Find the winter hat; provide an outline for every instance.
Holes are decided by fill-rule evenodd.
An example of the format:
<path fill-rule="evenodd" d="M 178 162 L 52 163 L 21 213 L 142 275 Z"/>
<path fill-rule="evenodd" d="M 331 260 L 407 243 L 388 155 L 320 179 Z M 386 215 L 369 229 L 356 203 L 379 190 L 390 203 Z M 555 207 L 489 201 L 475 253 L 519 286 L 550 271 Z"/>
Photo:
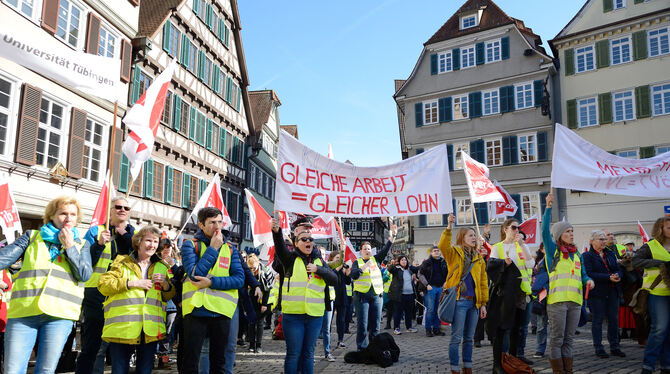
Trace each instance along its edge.
<path fill-rule="evenodd" d="M 573 225 L 566 221 L 565 219 L 554 224 L 551 229 L 552 239 L 553 237 L 554 242 L 558 242 L 558 240 L 565 231 L 571 228 L 573 228 Z"/>

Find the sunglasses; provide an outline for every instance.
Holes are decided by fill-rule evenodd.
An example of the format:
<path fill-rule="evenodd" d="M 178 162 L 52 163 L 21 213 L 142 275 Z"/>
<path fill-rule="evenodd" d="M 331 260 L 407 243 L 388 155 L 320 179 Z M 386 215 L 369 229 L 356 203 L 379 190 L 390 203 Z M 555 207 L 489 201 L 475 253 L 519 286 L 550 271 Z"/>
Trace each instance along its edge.
<path fill-rule="evenodd" d="M 300 241 L 305 242 L 313 242 L 314 240 L 314 238 L 310 237 L 303 237 L 299 238 Z"/>
<path fill-rule="evenodd" d="M 520 226 L 512 225 L 509 227 L 513 230 L 517 230 L 521 227 Z"/>
<path fill-rule="evenodd" d="M 127 206 L 117 205 L 115 205 L 115 209 L 117 210 L 121 210 L 130 211 L 131 208 Z"/>

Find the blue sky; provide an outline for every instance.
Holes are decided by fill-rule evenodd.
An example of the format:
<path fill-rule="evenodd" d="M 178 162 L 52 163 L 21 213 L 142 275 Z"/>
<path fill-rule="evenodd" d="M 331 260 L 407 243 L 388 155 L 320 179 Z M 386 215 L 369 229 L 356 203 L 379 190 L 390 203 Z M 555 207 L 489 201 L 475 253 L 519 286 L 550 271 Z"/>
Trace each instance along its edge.
<path fill-rule="evenodd" d="M 401 160 L 396 107 L 393 97 L 395 79 L 406 79 L 414 67 L 424 44 L 464 2 L 460 0 L 304 1 L 238 0 L 242 27 L 242 36 L 249 74 L 251 90 L 274 89 L 282 102 L 279 112 L 281 125 L 298 125 L 300 142 L 324 154 L 331 142 L 336 161 L 350 160 L 358 166 L 379 166 Z M 496 0 L 496 4 L 510 16 L 521 20 L 542 38 L 544 47 L 549 51 L 548 40 L 554 37 L 580 9 L 586 0 L 562 0 L 559 7 L 555 1 L 540 0 Z"/>

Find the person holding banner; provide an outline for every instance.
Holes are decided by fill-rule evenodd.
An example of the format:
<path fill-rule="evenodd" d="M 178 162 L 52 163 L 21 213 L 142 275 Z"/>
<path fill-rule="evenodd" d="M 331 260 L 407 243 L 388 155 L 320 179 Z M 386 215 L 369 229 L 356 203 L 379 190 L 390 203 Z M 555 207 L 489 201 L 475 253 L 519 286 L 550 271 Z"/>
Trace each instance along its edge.
<path fill-rule="evenodd" d="M 477 249 L 478 245 L 475 230 L 471 227 L 461 228 L 456 237 L 456 245 L 452 245 L 452 227 L 456 220 L 454 214 L 450 213 L 448 219 L 448 224 L 441 236 L 438 246 L 448 265 L 448 273 L 444 289 L 458 286 L 456 306 L 453 321 L 451 327 L 451 338 L 449 346 L 449 357 L 452 374 L 460 374 L 459 357 L 459 346 L 462 342 L 463 374 L 472 374 L 472 362 L 473 340 L 478 318 L 485 318 L 487 314 L 486 304 L 489 298 L 488 279 L 486 272 L 486 263 Z M 463 269 L 470 269 L 469 273 L 463 278 Z"/>
<path fill-rule="evenodd" d="M 78 201 L 73 197 L 62 196 L 52 200 L 47 204 L 43 217 L 43 226 L 38 230 L 30 230 L 0 251 L 0 269 L 7 269 L 23 256 L 23 265 L 15 277 L 5 334 L 5 374 L 26 373 L 30 356 L 37 339 L 39 345 L 35 367 L 35 373 L 51 373 L 55 372 L 63 348 L 75 322 L 79 319 L 84 292 L 82 282 L 86 282 L 91 276 L 92 272 L 89 243 L 82 238 L 75 227 L 81 218 L 81 209 Z"/>
<path fill-rule="evenodd" d="M 651 235 L 653 239 L 643 245 L 635 254 L 633 258 L 633 267 L 644 269 L 644 276 L 642 288 L 649 290 L 648 305 L 648 313 L 651 320 L 651 327 L 644 354 L 642 374 L 651 374 L 654 370 L 656 361 L 660 360 L 661 373 L 670 373 L 670 217 L 658 218 L 654 224 Z"/>
<path fill-rule="evenodd" d="M 289 251 L 286 247 L 278 220 L 273 217 L 271 224 L 275 249 L 275 259 L 279 259 L 285 271 L 285 278 L 282 285 L 282 295 L 281 306 L 283 315 L 282 323 L 287 352 L 285 357 L 284 370 L 285 374 L 296 374 L 300 368 L 301 374 L 312 374 L 314 363 L 314 351 L 326 308 L 326 304 L 330 304 L 330 293 L 327 286 L 335 286 L 337 282 L 337 275 L 322 258 L 319 250 L 314 244 L 314 240 L 311 235 L 312 224 L 310 217 L 301 217 L 293 222 L 293 235 L 294 251 Z"/>
<path fill-rule="evenodd" d="M 546 198 L 546 207 L 542 221 L 542 236 L 545 247 L 545 262 L 549 275 L 549 285 L 547 301 L 547 309 L 550 332 L 549 344 L 550 348 L 550 363 L 554 373 L 572 373 L 573 363 L 573 345 L 575 332 L 579 323 L 584 296 L 583 287 L 591 289 L 596 285 L 587 274 L 581 257 L 574 243 L 573 226 L 565 220 L 556 223 L 550 228 L 551 216 L 553 201 L 553 194 L 549 193 Z"/>
<path fill-rule="evenodd" d="M 383 280 L 380 265 L 387 255 L 392 246 L 395 239 L 395 234 L 397 229 L 396 225 L 391 225 L 389 232 L 389 239 L 382 249 L 375 256 L 371 256 L 371 245 L 368 241 L 361 242 L 360 253 L 361 257 L 356 260 L 353 264 L 350 275 L 354 283 L 354 306 L 357 319 L 357 329 L 356 344 L 359 351 L 367 347 L 370 339 L 379 334 L 382 313 L 383 299 Z"/>

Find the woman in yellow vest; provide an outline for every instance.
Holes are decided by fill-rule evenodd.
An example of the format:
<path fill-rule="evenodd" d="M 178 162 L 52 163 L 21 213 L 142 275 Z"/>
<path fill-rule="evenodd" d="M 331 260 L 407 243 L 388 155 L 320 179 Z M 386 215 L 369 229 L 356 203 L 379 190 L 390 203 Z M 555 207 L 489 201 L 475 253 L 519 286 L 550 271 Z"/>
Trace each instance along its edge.
<path fill-rule="evenodd" d="M 323 316 L 326 308 L 326 304 L 330 302 L 330 293 L 327 286 L 335 286 L 337 282 L 337 275 L 322 258 L 319 250 L 314 244 L 314 240 L 311 235 L 312 224 L 310 217 L 300 217 L 293 224 L 293 233 L 294 251 L 288 251 L 277 219 L 273 219 L 271 224 L 275 249 L 275 260 L 279 260 L 285 272 L 285 276 L 282 286 L 281 309 L 283 314 L 282 325 L 287 349 L 284 366 L 284 374 L 296 374 L 299 366 L 302 374 L 313 374 L 314 351 L 319 333 L 321 329 Z"/>
<path fill-rule="evenodd" d="M 131 355 L 137 351 L 136 374 L 146 374 L 152 371 L 157 342 L 166 337 L 166 313 L 167 301 L 176 295 L 168 276 L 169 265 L 163 261 L 157 253 L 161 231 L 152 226 L 146 226 L 135 233 L 132 239 L 133 252 L 129 255 L 118 255 L 108 271 L 100 276 L 98 289 L 107 298 L 103 305 L 105 318 L 102 339 L 110 343 L 110 350 L 113 374 L 127 374 Z"/>
<path fill-rule="evenodd" d="M 642 373 L 653 373 L 656 361 L 660 360 L 661 373 L 670 373 L 670 217 L 662 217 L 655 222 L 651 234 L 653 239 L 642 246 L 635 254 L 632 261 L 634 268 L 644 268 L 644 276 L 642 288 L 649 290 L 648 311 L 651 321 L 650 331 L 644 353 Z M 661 280 L 657 280 L 660 276 Z"/>
<path fill-rule="evenodd" d="M 547 311 L 550 330 L 549 334 L 550 362 L 554 373 L 572 373 L 573 361 L 573 340 L 580 318 L 584 294 L 583 287 L 593 288 L 595 284 L 588 276 L 579 253 L 574 243 L 573 226 L 566 221 L 557 222 L 550 228 L 553 199 L 553 194 L 549 193 L 546 198 L 546 208 L 542 220 L 542 235 L 545 251 L 545 262 L 549 277 L 549 286 L 547 300 Z"/>
<path fill-rule="evenodd" d="M 534 260 L 524 242 L 519 230 L 519 221 L 514 218 L 509 218 L 502 223 L 501 230 L 502 241 L 493 245 L 487 265 L 487 275 L 492 281 L 492 288 L 488 311 L 487 328 L 490 336 L 494 336 L 493 349 L 494 365 L 493 369 L 494 373 L 503 373 L 501 362 L 505 336 L 509 336 L 508 352 L 514 356 L 518 355 L 520 333 L 526 314 L 526 308 L 530 307 L 531 280 Z M 530 365 L 530 361 L 521 356 L 520 359 Z"/>
<path fill-rule="evenodd" d="M 76 199 L 69 197 L 58 197 L 48 203 L 43 216 L 43 226 L 38 230 L 30 230 L 0 252 L 0 269 L 6 269 L 23 256 L 22 269 L 16 274 L 12 292 L 5 335 L 5 373 L 10 374 L 26 373 L 30 354 L 37 338 L 39 343 L 35 373 L 54 373 L 62 351 L 75 322 L 79 319 L 84 292 L 83 283 L 89 279 L 92 272 L 92 268 L 88 243 L 80 237 L 76 225 L 81 217 L 81 209 Z"/>
<path fill-rule="evenodd" d="M 448 274 L 444 288 L 449 288 L 459 286 L 454 317 L 451 327 L 451 338 L 449 346 L 449 359 L 452 373 L 461 374 L 459 363 L 459 347 L 462 341 L 462 348 L 463 374 L 472 374 L 472 355 L 474 335 L 479 316 L 486 319 L 486 304 L 488 300 L 488 280 L 486 272 L 486 263 L 477 249 L 478 245 L 475 230 L 471 227 L 460 228 L 456 238 L 456 245 L 452 245 L 452 227 L 456 220 L 454 215 L 450 214 L 448 218 L 448 224 L 441 236 L 438 246 L 448 265 Z M 471 269 L 467 275 L 463 276 L 464 269 Z"/>

